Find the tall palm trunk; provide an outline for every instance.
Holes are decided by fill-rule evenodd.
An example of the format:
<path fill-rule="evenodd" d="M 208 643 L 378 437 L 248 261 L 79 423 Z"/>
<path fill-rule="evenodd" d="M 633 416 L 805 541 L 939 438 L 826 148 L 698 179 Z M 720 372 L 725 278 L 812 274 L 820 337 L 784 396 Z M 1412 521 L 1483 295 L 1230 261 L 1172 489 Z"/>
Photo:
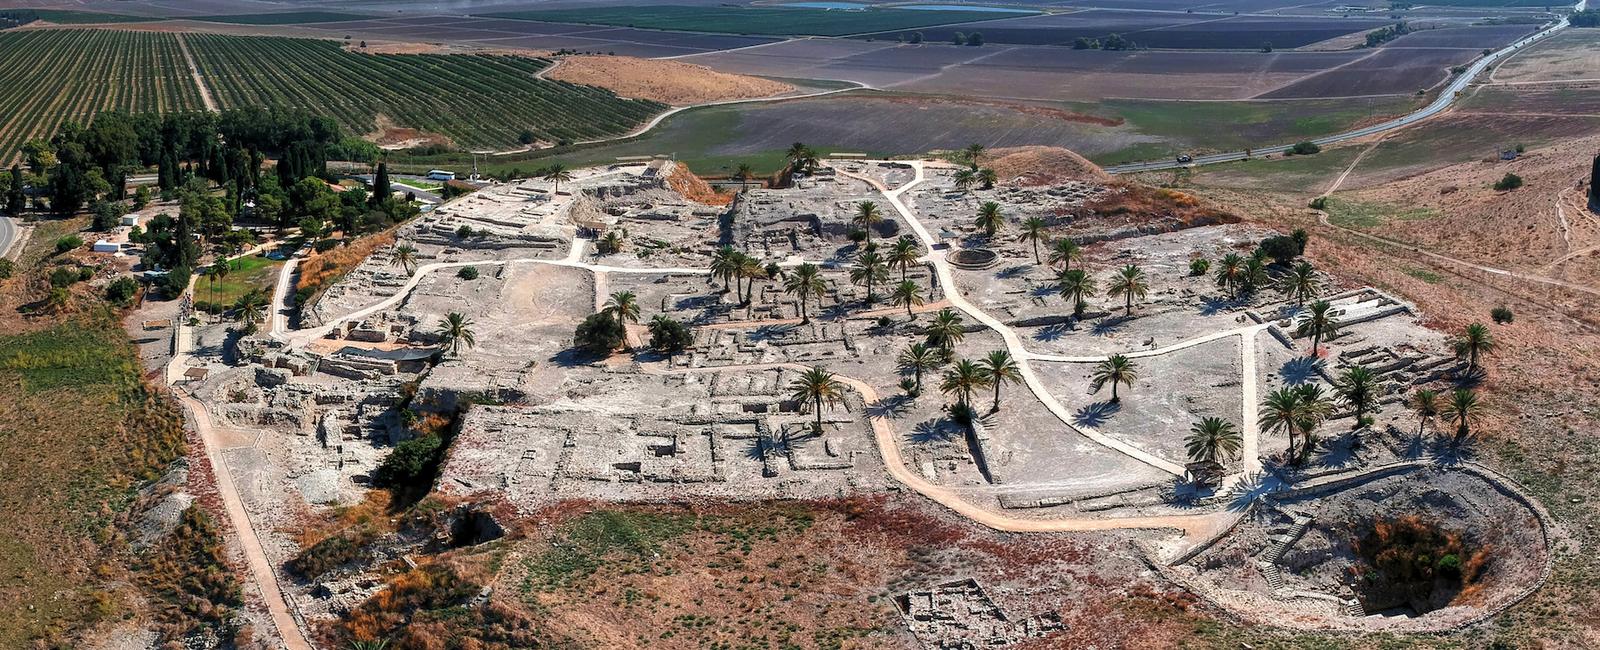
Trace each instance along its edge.
<path fill-rule="evenodd" d="M 998 412 L 1000 404 L 1001 381 L 997 379 L 994 382 L 994 397 L 991 412 Z"/>
<path fill-rule="evenodd" d="M 822 433 L 822 397 L 819 395 L 814 398 L 814 406 L 816 411 L 815 430 L 819 437 Z"/>

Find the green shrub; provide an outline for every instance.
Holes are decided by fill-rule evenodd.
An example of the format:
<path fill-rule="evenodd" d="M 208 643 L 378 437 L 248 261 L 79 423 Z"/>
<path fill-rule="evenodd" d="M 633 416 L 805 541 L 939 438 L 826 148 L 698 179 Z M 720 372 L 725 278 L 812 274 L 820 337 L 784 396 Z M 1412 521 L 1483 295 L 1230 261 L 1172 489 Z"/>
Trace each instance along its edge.
<path fill-rule="evenodd" d="M 429 434 L 401 442 L 388 454 L 372 475 L 373 483 L 381 487 L 412 487 L 425 480 L 431 481 L 432 474 L 443 447 L 443 440 L 439 435 Z"/>
<path fill-rule="evenodd" d="M 139 283 L 131 277 L 124 276 L 118 278 L 109 284 L 106 289 L 106 297 L 108 301 L 118 305 L 125 306 L 130 303 L 137 293 Z"/>
<path fill-rule="evenodd" d="M 604 312 L 589 316 L 577 326 L 574 336 L 574 345 L 588 351 L 601 354 L 609 353 L 622 345 L 625 339 L 625 331 L 623 325 Z"/>
<path fill-rule="evenodd" d="M 1296 242 L 1289 236 L 1273 236 L 1265 239 L 1261 242 L 1259 250 L 1279 264 L 1287 264 L 1293 261 L 1299 253 L 1300 249 Z"/>
<path fill-rule="evenodd" d="M 1209 272 L 1210 266 L 1210 260 L 1203 258 L 1191 260 L 1189 267 L 1191 276 L 1204 276 Z"/>
<path fill-rule="evenodd" d="M 15 264 L 12 260 L 6 259 L 0 259 L 0 280 L 10 279 L 15 274 Z"/>
<path fill-rule="evenodd" d="M 60 254 L 82 247 L 84 242 L 78 235 L 66 235 L 57 239 L 55 243 L 55 253 Z"/>
<path fill-rule="evenodd" d="M 1493 185 L 1494 189 L 1498 191 L 1510 191 L 1522 187 L 1524 183 L 1523 179 L 1519 176 L 1509 172 Z"/>
<path fill-rule="evenodd" d="M 63 288 L 71 286 L 79 281 L 79 274 L 76 269 L 65 267 L 56 267 L 49 273 L 49 281 L 52 287 L 57 288 Z"/>
<path fill-rule="evenodd" d="M 476 280 L 479 276 L 479 272 L 475 266 L 467 266 L 460 269 L 457 274 L 459 278 L 466 280 Z"/>
<path fill-rule="evenodd" d="M 1514 320 L 1514 315 L 1512 310 L 1508 307 L 1502 305 L 1492 309 L 1490 313 L 1492 319 L 1498 324 L 1511 324 Z"/>
<path fill-rule="evenodd" d="M 326 252 L 340 245 L 341 241 L 336 239 L 320 239 L 312 245 L 315 252 L 321 253 Z"/>
<path fill-rule="evenodd" d="M 651 335 L 650 347 L 657 351 L 669 354 L 679 353 L 693 343 L 693 336 L 690 330 L 680 322 L 669 318 L 658 320 L 652 320 L 650 326 Z"/>
<path fill-rule="evenodd" d="M 1310 209 L 1322 210 L 1326 208 L 1327 200 L 1327 196 L 1320 196 L 1313 199 L 1309 204 Z"/>
<path fill-rule="evenodd" d="M 1302 141 L 1292 146 L 1287 153 L 1291 155 L 1309 155 L 1318 153 L 1322 150 L 1320 146 L 1310 141 Z"/>

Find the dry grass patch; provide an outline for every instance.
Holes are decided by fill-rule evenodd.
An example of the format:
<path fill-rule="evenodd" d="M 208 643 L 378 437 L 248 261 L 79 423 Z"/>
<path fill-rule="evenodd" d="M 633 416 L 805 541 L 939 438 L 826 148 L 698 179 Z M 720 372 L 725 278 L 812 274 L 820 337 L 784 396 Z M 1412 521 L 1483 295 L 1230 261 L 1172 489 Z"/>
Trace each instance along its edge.
<path fill-rule="evenodd" d="M 545 75 L 549 79 L 606 88 L 625 98 L 644 99 L 675 105 L 689 105 L 715 101 L 769 97 L 793 91 L 794 87 L 786 83 L 750 76 L 720 72 L 704 66 L 676 61 L 647 59 L 622 56 L 596 56 L 568 56 Z"/>

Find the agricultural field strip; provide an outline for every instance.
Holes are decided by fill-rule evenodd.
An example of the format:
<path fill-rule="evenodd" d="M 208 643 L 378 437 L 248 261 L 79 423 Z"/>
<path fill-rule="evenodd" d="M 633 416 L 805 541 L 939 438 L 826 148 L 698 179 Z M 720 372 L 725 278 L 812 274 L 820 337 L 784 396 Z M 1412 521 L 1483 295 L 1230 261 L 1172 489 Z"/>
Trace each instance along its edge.
<path fill-rule="evenodd" d="M 11 116 L 0 130 L 0 161 L 9 162 L 16 159 L 18 147 L 27 139 L 47 136 L 68 120 L 84 121 L 100 110 L 122 110 L 130 112 L 188 110 L 200 104 L 199 92 L 188 75 L 174 36 L 167 34 L 88 30 L 40 30 L 0 35 L 0 85 L 31 90 L 0 99 L 0 114 Z"/>
<path fill-rule="evenodd" d="M 287 104 L 328 113 L 350 129 L 361 133 L 372 129 L 376 115 L 385 114 L 399 123 L 448 135 L 465 145 L 487 146 L 513 143 L 519 131 L 526 127 L 550 142 L 626 132 L 664 108 L 655 103 L 620 99 L 603 89 L 538 79 L 535 75 L 549 63 L 544 60 L 502 56 L 368 55 L 350 53 L 330 42 L 289 39 L 196 35 L 188 41 L 206 80 L 217 80 L 217 101 L 224 107 Z"/>

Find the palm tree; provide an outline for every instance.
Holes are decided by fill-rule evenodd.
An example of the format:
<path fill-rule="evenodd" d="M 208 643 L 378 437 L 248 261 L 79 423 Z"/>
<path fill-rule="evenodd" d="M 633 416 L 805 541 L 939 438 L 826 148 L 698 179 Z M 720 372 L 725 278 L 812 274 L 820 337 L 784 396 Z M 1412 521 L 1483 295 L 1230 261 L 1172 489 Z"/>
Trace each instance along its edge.
<path fill-rule="evenodd" d="M 1000 403 L 1000 393 L 1002 384 L 1008 383 L 1017 384 L 1023 380 L 1020 367 L 1008 352 L 1004 350 L 996 350 L 989 353 L 981 363 L 981 368 L 984 374 L 984 379 L 994 388 L 994 399 L 991 412 L 998 412 Z"/>
<path fill-rule="evenodd" d="M 976 222 L 977 227 L 983 230 L 987 236 L 992 238 L 999 230 L 1003 228 L 1005 223 L 1000 204 L 994 201 L 986 201 L 980 205 Z"/>
<path fill-rule="evenodd" d="M 1081 260 L 1083 253 L 1077 242 L 1069 237 L 1062 237 L 1054 241 L 1048 260 L 1051 265 L 1061 264 L 1063 272 L 1070 270 L 1073 261 Z"/>
<path fill-rule="evenodd" d="M 610 255 L 620 252 L 625 242 L 624 238 L 620 232 L 616 230 L 609 230 L 597 243 L 597 248 L 600 253 L 604 255 Z"/>
<path fill-rule="evenodd" d="M 832 373 L 819 366 L 811 368 L 790 383 L 792 394 L 791 399 L 798 402 L 810 402 L 816 411 L 815 432 L 820 436 L 822 432 L 822 411 L 825 402 L 830 407 L 843 396 L 844 388 Z"/>
<path fill-rule="evenodd" d="M 1108 294 L 1122 294 L 1125 298 L 1125 306 L 1126 314 L 1130 317 L 1133 300 L 1137 297 L 1142 300 L 1147 296 L 1149 286 L 1146 274 L 1136 265 L 1129 264 L 1120 269 L 1113 278 L 1108 288 Z"/>
<path fill-rule="evenodd" d="M 1303 306 L 1307 298 L 1315 295 L 1321 289 L 1321 280 L 1317 275 L 1314 268 L 1309 262 L 1301 261 L 1281 278 L 1279 285 L 1280 290 L 1287 295 L 1295 298 L 1298 306 Z"/>
<path fill-rule="evenodd" d="M 932 323 L 926 328 L 925 332 L 930 343 L 938 347 L 948 354 L 964 337 L 965 332 L 961 317 L 948 307 L 938 312 L 935 316 Z"/>
<path fill-rule="evenodd" d="M 1296 387 L 1295 391 L 1300 400 L 1300 409 L 1296 424 L 1299 429 L 1303 441 L 1300 460 L 1308 457 L 1315 444 L 1314 429 L 1333 414 L 1333 403 L 1320 384 L 1303 384 Z"/>
<path fill-rule="evenodd" d="M 216 289 L 217 281 L 220 270 L 218 265 L 214 264 L 206 268 L 203 272 L 204 277 L 206 277 L 213 299 L 213 303 L 216 299 Z"/>
<path fill-rule="evenodd" d="M 1309 311 L 1301 315 L 1296 332 L 1297 336 L 1311 336 L 1313 344 L 1309 356 L 1316 357 L 1323 337 L 1333 337 L 1340 326 L 1331 314 L 1331 305 L 1326 301 L 1316 301 L 1310 306 Z"/>
<path fill-rule="evenodd" d="M 1374 404 L 1378 396 L 1379 385 L 1377 375 L 1365 366 L 1358 365 L 1345 370 L 1335 383 L 1335 389 L 1342 400 L 1354 410 L 1356 422 L 1353 428 L 1361 428 L 1366 413 Z"/>
<path fill-rule="evenodd" d="M 737 275 L 746 279 L 745 294 L 741 302 L 742 305 L 749 305 L 752 301 L 753 287 L 756 280 L 767 277 L 766 268 L 759 259 L 741 253 L 738 257 Z"/>
<path fill-rule="evenodd" d="M 418 252 L 416 248 L 408 244 L 401 244 L 395 248 L 393 263 L 402 267 L 409 276 L 414 272 L 415 265 Z"/>
<path fill-rule="evenodd" d="M 802 264 L 791 274 L 785 279 L 785 292 L 798 297 L 802 319 L 802 323 L 809 323 L 809 316 L 807 310 L 808 298 L 814 295 L 818 297 L 820 306 L 820 298 L 826 289 L 825 283 L 820 275 L 820 269 L 815 264 L 807 262 Z"/>
<path fill-rule="evenodd" d="M 808 172 L 816 169 L 819 165 L 818 157 L 812 149 L 802 143 L 794 142 L 785 154 L 790 162 L 790 168 L 792 172 Z"/>
<path fill-rule="evenodd" d="M 1301 395 L 1292 387 L 1285 387 L 1270 392 L 1263 401 L 1258 413 L 1258 419 L 1262 427 L 1269 431 L 1276 429 L 1283 431 L 1287 435 L 1288 441 L 1287 454 L 1290 459 L 1295 458 L 1295 436 L 1302 416 Z"/>
<path fill-rule="evenodd" d="M 723 245 L 714 252 L 710 264 L 710 277 L 724 281 L 722 292 L 726 293 L 729 289 L 738 266 L 738 257 L 742 254 L 730 245 Z"/>
<path fill-rule="evenodd" d="M 1047 238 L 1046 222 L 1038 216 L 1030 216 L 1021 223 L 1021 232 L 1018 237 L 1018 241 L 1026 241 L 1031 243 L 1034 256 L 1037 264 L 1042 263 L 1039 250 L 1040 243 Z"/>
<path fill-rule="evenodd" d="M 931 348 L 922 343 L 913 343 L 902 352 L 898 360 L 902 369 L 913 372 L 915 379 L 913 395 L 920 394 L 922 387 L 922 380 L 923 372 L 937 367 L 941 362 L 941 356 L 936 348 Z"/>
<path fill-rule="evenodd" d="M 1420 389 L 1413 394 L 1411 400 L 1411 408 L 1419 416 L 1419 426 L 1418 437 L 1420 438 L 1424 435 L 1426 427 L 1442 412 L 1437 392 L 1429 389 Z"/>
<path fill-rule="evenodd" d="M 853 222 L 856 226 L 867 232 L 870 238 L 872 227 L 883 220 L 882 214 L 877 204 L 871 201 L 861 201 L 856 206 L 856 213 Z"/>
<path fill-rule="evenodd" d="M 559 194 L 559 186 L 562 181 L 571 181 L 573 176 L 564 165 L 557 163 L 548 167 L 541 179 L 553 182 L 552 195 Z"/>
<path fill-rule="evenodd" d="M 734 172 L 733 177 L 740 182 L 741 190 L 746 189 L 746 184 L 754 175 L 752 167 L 747 163 L 740 163 Z"/>
<path fill-rule="evenodd" d="M 465 343 L 469 348 L 475 347 L 475 337 L 473 332 L 470 328 L 473 324 L 471 320 L 459 312 L 450 312 L 439 324 L 437 331 L 441 341 L 441 347 L 453 355 L 457 355 L 461 344 Z"/>
<path fill-rule="evenodd" d="M 976 171 L 976 176 L 981 188 L 986 190 L 991 189 L 996 185 L 998 178 L 996 171 L 991 168 L 981 168 Z"/>
<path fill-rule="evenodd" d="M 1135 363 L 1122 354 L 1117 354 L 1100 362 L 1091 378 L 1091 392 L 1096 393 L 1109 383 L 1112 387 L 1111 403 L 1119 403 L 1120 399 L 1117 388 L 1118 384 L 1127 384 L 1131 390 L 1134 381 L 1138 380 L 1138 371 Z"/>
<path fill-rule="evenodd" d="M 971 167 L 958 170 L 952 177 L 952 181 L 956 188 L 963 191 L 969 191 L 972 187 L 980 182 L 976 169 Z"/>
<path fill-rule="evenodd" d="M 1233 459 L 1242 449 L 1243 437 L 1234 424 L 1217 417 L 1206 417 L 1192 426 L 1190 434 L 1186 439 L 1186 448 L 1189 459 L 1193 462 L 1220 463 Z"/>
<path fill-rule="evenodd" d="M 254 333 L 259 325 L 264 319 L 265 297 L 258 291 L 253 291 L 242 296 L 237 304 L 238 318 L 244 327 L 244 331 L 248 333 Z"/>
<path fill-rule="evenodd" d="M 1253 256 L 1245 260 L 1243 274 L 1239 286 L 1244 293 L 1253 294 L 1257 289 L 1266 284 L 1270 279 L 1264 258 L 1257 256 Z"/>
<path fill-rule="evenodd" d="M 1453 442 L 1458 443 L 1470 435 L 1470 426 L 1477 421 L 1481 413 L 1481 405 L 1475 392 L 1469 389 L 1459 388 L 1452 392 L 1449 400 L 1445 405 L 1442 411 L 1445 420 L 1457 426 Z"/>
<path fill-rule="evenodd" d="M 1469 373 L 1476 373 L 1481 370 L 1479 363 L 1481 357 L 1491 353 L 1495 350 L 1495 343 L 1488 327 L 1480 323 L 1472 323 L 1465 328 L 1461 337 L 1455 341 L 1454 346 L 1456 357 L 1467 361 Z"/>
<path fill-rule="evenodd" d="M 906 280 L 898 284 L 891 293 L 891 299 L 893 304 L 905 307 L 909 319 L 914 320 L 915 316 L 912 310 L 914 306 L 920 306 L 925 302 L 921 294 L 920 287 L 912 281 Z"/>
<path fill-rule="evenodd" d="M 985 374 L 982 368 L 968 359 L 961 359 L 950 369 L 945 372 L 939 389 L 947 395 L 956 396 L 958 407 L 969 408 L 971 399 L 976 390 L 987 386 Z"/>
<path fill-rule="evenodd" d="M 986 151 L 986 147 L 978 143 L 968 144 L 958 155 L 960 160 L 970 166 L 974 166 L 978 165 L 980 158 Z"/>
<path fill-rule="evenodd" d="M 602 311 L 609 315 L 619 323 L 625 324 L 630 322 L 638 324 L 640 317 L 640 308 L 638 304 L 636 295 L 630 291 L 619 291 L 611 294 Z"/>
<path fill-rule="evenodd" d="M 1246 273 L 1244 258 L 1235 253 L 1229 253 L 1219 261 L 1216 279 L 1218 286 L 1228 290 L 1231 297 L 1237 298 Z"/>
<path fill-rule="evenodd" d="M 876 298 L 873 288 L 875 282 L 888 280 L 888 270 L 880 254 L 874 250 L 867 250 L 858 255 L 857 262 L 850 272 L 850 278 L 853 283 L 864 285 L 866 290 L 866 301 L 869 305 L 875 302 Z"/>
<path fill-rule="evenodd" d="M 890 248 L 885 261 L 891 267 L 899 269 L 902 277 L 902 283 L 908 279 L 908 269 L 918 263 L 921 255 L 920 246 L 910 235 L 901 235 Z"/>
<path fill-rule="evenodd" d="M 1069 269 L 1061 273 L 1057 280 L 1057 290 L 1064 299 L 1072 303 L 1074 317 L 1081 318 L 1087 304 L 1086 299 L 1093 296 L 1097 290 L 1097 283 L 1082 269 Z"/>

